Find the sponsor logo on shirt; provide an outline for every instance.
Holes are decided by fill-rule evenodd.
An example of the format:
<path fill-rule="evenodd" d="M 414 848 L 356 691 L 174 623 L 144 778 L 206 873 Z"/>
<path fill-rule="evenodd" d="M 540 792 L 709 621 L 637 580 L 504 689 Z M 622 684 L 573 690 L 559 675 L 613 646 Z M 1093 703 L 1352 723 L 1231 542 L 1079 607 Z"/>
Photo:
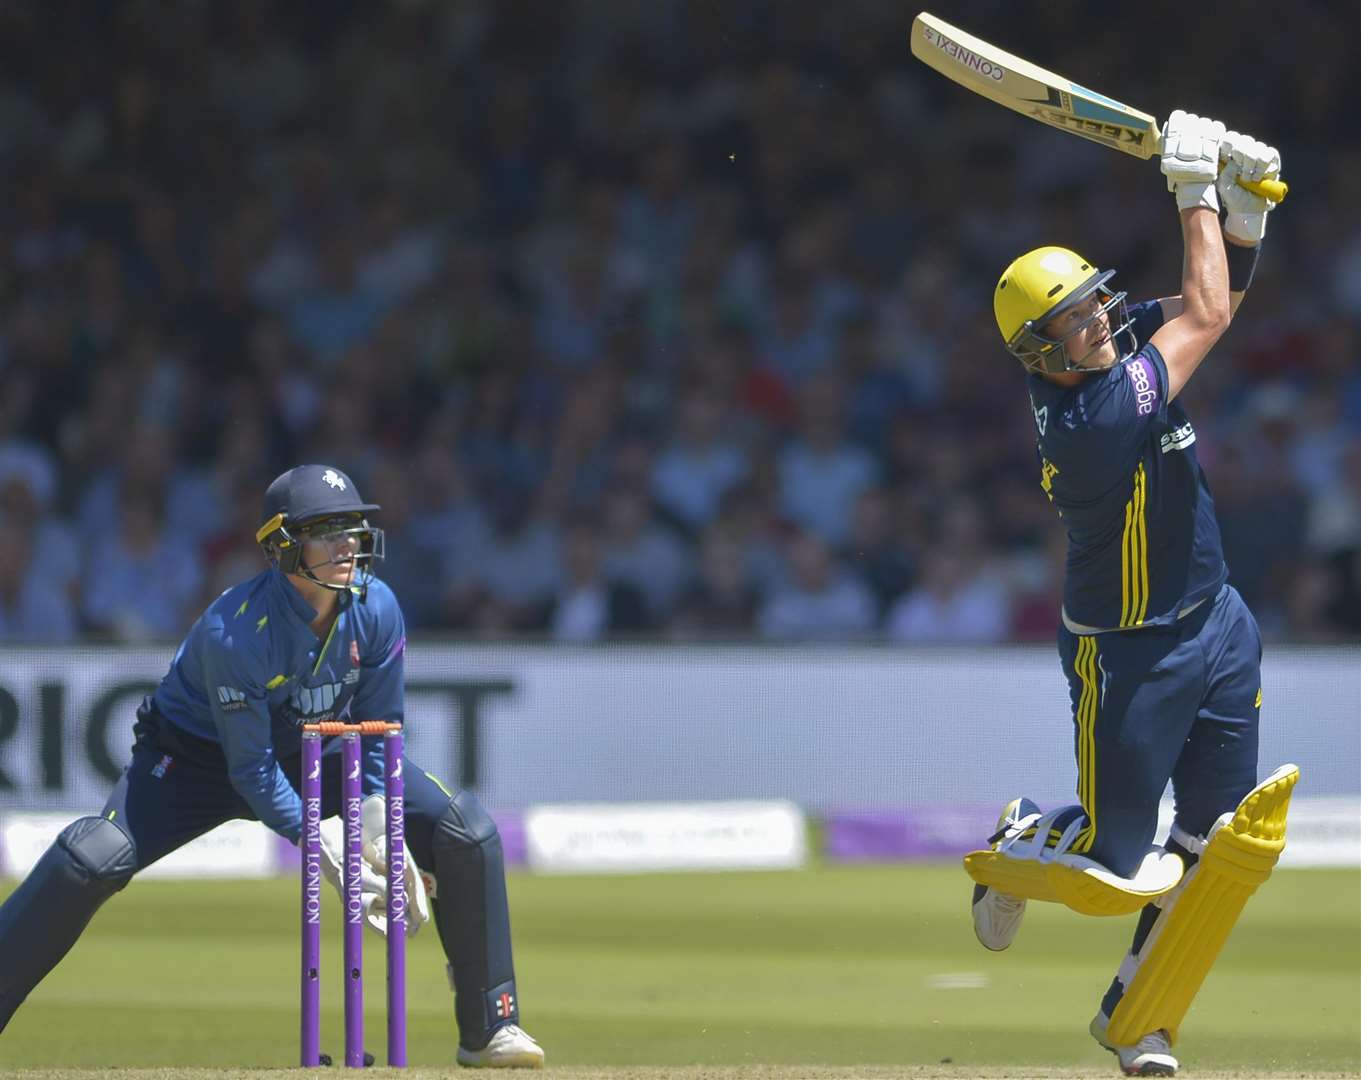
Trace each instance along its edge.
<path fill-rule="evenodd" d="M 247 708 L 247 704 L 244 693 L 235 688 L 220 685 L 217 689 L 217 694 L 222 710 L 226 712 L 241 710 Z"/>
<path fill-rule="evenodd" d="M 1147 361 L 1141 358 L 1135 358 L 1124 367 L 1133 385 L 1136 401 L 1136 412 L 1140 415 L 1150 415 L 1156 411 L 1158 393 L 1155 379 L 1150 371 Z"/>
<path fill-rule="evenodd" d="M 1172 451 L 1182 451 L 1193 444 L 1197 439 L 1191 423 L 1187 422 L 1182 426 L 1162 435 L 1160 441 L 1162 453 L 1166 454 Z"/>
<path fill-rule="evenodd" d="M 291 703 L 297 714 L 311 721 L 329 718 L 342 689 L 342 682 L 310 687 L 301 686 L 294 689 L 290 698 Z"/>

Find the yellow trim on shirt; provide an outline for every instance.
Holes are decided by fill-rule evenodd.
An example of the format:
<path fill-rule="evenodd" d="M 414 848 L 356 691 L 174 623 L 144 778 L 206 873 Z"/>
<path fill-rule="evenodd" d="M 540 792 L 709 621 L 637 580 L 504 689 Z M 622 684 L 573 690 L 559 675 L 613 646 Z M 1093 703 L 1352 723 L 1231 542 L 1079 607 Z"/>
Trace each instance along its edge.
<path fill-rule="evenodd" d="M 1125 524 L 1122 536 L 1122 561 L 1121 565 L 1122 605 L 1120 629 L 1142 625 L 1147 613 L 1149 585 L 1146 514 L 1147 490 L 1146 474 L 1142 461 L 1135 470 L 1133 492 L 1125 508 Z"/>
<path fill-rule="evenodd" d="M 314 666 L 313 676 L 318 674 L 321 665 L 326 655 L 335 632 L 336 627 L 339 621 L 338 613 L 336 617 L 333 621 L 321 649 L 318 654 L 316 662 Z"/>

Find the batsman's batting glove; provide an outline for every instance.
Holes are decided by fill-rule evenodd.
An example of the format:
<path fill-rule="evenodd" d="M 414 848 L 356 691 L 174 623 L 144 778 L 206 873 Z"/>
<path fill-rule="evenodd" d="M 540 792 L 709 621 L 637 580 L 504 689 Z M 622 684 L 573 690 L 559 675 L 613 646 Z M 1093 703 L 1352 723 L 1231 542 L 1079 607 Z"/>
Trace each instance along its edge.
<path fill-rule="evenodd" d="M 1166 177 L 1169 191 L 1174 193 L 1179 211 L 1201 206 L 1218 213 L 1219 204 L 1216 192 L 1216 181 L 1219 173 L 1220 145 L 1226 133 L 1223 123 L 1175 109 L 1165 122 L 1161 145 L 1161 170 Z"/>
<path fill-rule="evenodd" d="M 1260 243 L 1264 235 L 1267 215 L 1277 204 L 1240 186 L 1238 180 L 1251 183 L 1278 176 L 1281 170 L 1281 157 L 1276 149 L 1249 136 L 1230 131 L 1224 136 L 1220 151 L 1225 163 L 1217 184 L 1218 192 L 1226 212 L 1224 230 L 1227 235 L 1249 244 Z"/>

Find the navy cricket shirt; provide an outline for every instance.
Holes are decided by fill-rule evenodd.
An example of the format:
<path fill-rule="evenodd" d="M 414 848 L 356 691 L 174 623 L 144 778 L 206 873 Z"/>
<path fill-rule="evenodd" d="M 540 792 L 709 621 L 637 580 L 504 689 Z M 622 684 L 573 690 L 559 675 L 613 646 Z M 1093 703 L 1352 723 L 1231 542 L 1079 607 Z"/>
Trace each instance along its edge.
<path fill-rule="evenodd" d="M 1189 608 L 1217 593 L 1228 577 L 1212 498 L 1195 450 L 1195 432 L 1180 404 L 1168 401 L 1168 379 L 1163 357 L 1147 340 L 1162 324 L 1161 306 L 1155 301 L 1130 307 L 1132 330 L 1140 351 L 1123 364 L 1091 374 L 1075 387 L 1062 387 L 1033 374 L 1028 384 L 1036 426 L 1041 483 L 1067 527 L 1069 539 L 1063 603 L 1064 624 L 1075 634 L 1170 623 Z"/>

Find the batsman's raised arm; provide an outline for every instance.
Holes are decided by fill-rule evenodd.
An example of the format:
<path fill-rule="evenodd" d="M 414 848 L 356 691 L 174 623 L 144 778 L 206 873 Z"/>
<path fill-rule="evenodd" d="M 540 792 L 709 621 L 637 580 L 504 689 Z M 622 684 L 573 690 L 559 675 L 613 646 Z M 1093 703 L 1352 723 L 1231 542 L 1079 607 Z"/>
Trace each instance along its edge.
<path fill-rule="evenodd" d="M 1238 132 L 1228 131 L 1219 146 L 1222 167 L 1216 187 L 1226 214 L 1223 221 L 1231 314 L 1235 314 L 1252 280 L 1266 226 L 1266 216 L 1278 203 L 1246 189 L 1243 184 L 1257 179 L 1277 177 L 1281 169 L 1281 157 L 1276 148 Z M 1179 317 L 1184 309 L 1182 296 L 1173 296 L 1160 299 L 1164 321 L 1169 322 Z"/>
<path fill-rule="evenodd" d="M 1179 305 L 1169 304 L 1163 308 L 1168 320 L 1149 341 L 1161 353 L 1167 369 L 1169 400 L 1175 398 L 1230 322 L 1232 314 L 1227 256 L 1219 222 L 1220 157 L 1227 133 L 1222 123 L 1177 110 L 1170 115 L 1163 131 L 1161 167 L 1180 212 L 1184 245 L 1182 288 Z M 1260 198 L 1243 190 L 1248 199 Z"/>

